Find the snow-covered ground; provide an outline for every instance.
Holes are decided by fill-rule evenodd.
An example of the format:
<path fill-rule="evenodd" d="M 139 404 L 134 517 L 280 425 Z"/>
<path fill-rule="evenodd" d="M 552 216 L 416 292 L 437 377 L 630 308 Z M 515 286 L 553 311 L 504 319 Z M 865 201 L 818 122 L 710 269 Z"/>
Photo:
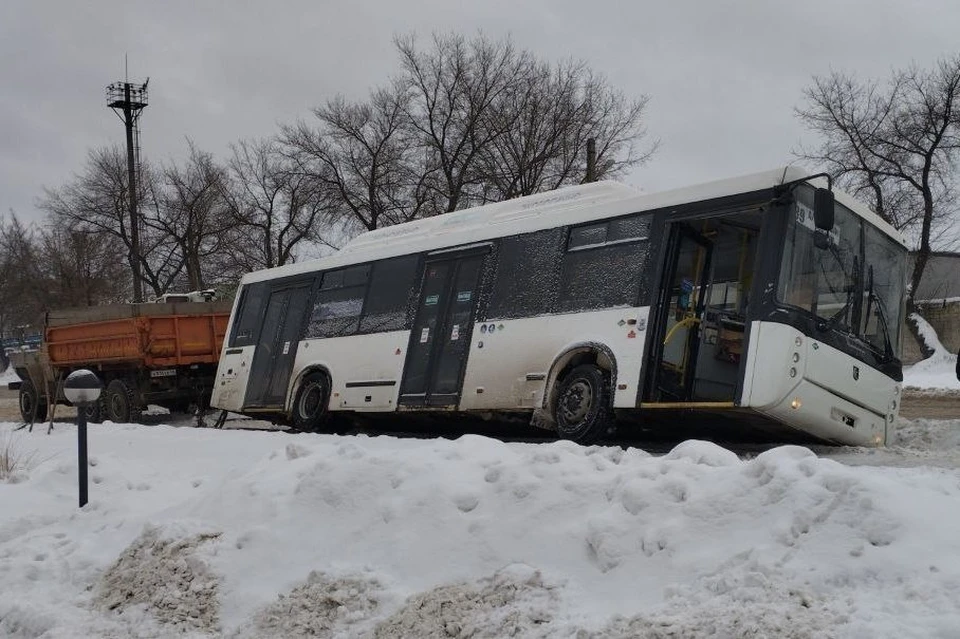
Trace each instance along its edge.
<path fill-rule="evenodd" d="M 311 435 L 110 424 L 90 427 L 90 504 L 77 509 L 75 428 L 59 423 L 53 434 L 12 432 L 13 424 L 0 425 L 5 446 L 32 457 L 30 467 L 0 486 L 0 637 L 238 636 L 243 637 L 925 637 L 960 637 L 960 475 L 955 464 L 925 465 L 926 449 L 952 447 L 955 463 L 960 422 L 902 422 L 892 455 L 915 457 L 919 464 L 909 468 L 842 464 L 827 455 L 871 463 L 870 450 L 781 447 L 745 457 L 706 442 L 686 441 L 659 458 L 635 449 L 502 442 L 477 436 L 450 440 Z"/>
<path fill-rule="evenodd" d="M 218 636 L 259 637 L 727 637 L 960 638 L 960 420 L 900 420 L 886 449 L 777 447 L 733 452 L 703 441 L 685 441 L 658 457 L 634 448 L 578 446 L 570 443 L 508 443 L 473 435 L 452 440 L 198 429 L 185 426 L 105 424 L 90 426 L 90 504 L 77 508 L 76 429 L 59 422 L 53 433 L 14 431 L 15 423 L 0 423 L 0 636 L 18 638 Z M 951 361 L 926 362 L 932 376 L 947 377 Z"/>

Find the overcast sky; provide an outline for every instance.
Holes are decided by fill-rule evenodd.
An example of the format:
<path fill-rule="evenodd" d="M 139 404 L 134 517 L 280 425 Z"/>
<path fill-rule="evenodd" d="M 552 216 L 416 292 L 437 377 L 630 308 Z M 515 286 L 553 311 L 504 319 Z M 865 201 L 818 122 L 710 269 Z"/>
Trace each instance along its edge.
<path fill-rule="evenodd" d="M 12 209 L 26 218 L 39 219 L 35 203 L 44 186 L 59 186 L 80 169 L 89 148 L 124 141 L 121 122 L 105 105 L 104 86 L 124 77 L 124 53 L 128 54 L 131 81 L 149 78 L 150 102 L 141 120 L 143 154 L 155 161 L 185 156 L 187 137 L 223 158 L 231 141 L 274 134 L 278 124 L 309 116 L 310 108 L 339 93 L 358 100 L 399 69 L 391 38 L 396 34 L 454 30 L 472 35 L 479 29 L 494 37 L 510 35 L 518 45 L 554 61 L 568 56 L 585 60 L 629 95 L 650 94 L 647 128 L 663 145 L 652 161 L 630 174 L 629 182 L 650 192 L 787 164 L 805 133 L 792 113 L 811 77 L 837 69 L 878 77 L 914 62 L 928 67 L 939 57 L 960 52 L 960 3 L 956 0 L 777 1 L 773 0 L 624 1 L 522 0 L 402 0 L 177 2 L 1 0 L 0 17 L 0 213 Z"/>

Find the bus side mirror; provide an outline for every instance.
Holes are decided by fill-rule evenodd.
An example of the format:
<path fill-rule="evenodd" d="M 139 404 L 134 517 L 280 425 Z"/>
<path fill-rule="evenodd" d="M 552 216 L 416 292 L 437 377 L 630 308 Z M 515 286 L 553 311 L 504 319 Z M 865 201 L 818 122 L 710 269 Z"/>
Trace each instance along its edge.
<path fill-rule="evenodd" d="M 832 230 L 834 226 L 834 212 L 835 200 L 833 192 L 826 188 L 817 188 L 815 192 L 814 209 L 814 221 L 816 229 L 828 232 Z"/>

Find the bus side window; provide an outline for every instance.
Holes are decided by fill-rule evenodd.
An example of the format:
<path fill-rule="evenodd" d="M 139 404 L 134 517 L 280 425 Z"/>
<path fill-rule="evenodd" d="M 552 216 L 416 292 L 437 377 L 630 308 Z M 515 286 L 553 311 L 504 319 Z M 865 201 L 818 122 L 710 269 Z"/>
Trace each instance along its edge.
<path fill-rule="evenodd" d="M 369 278 L 370 264 L 325 273 L 311 314 L 306 333 L 306 338 L 322 338 L 344 336 L 355 334 L 359 328 L 359 321 Z"/>
<path fill-rule="evenodd" d="M 409 329 L 413 316 L 409 312 L 418 273 L 419 255 L 412 255 L 379 261 L 374 263 L 368 291 L 362 312 L 359 327 L 360 333 L 380 332 Z"/>
<path fill-rule="evenodd" d="M 563 227 L 503 238 L 500 244 L 497 267 L 490 299 L 486 312 L 486 319 L 503 319 L 544 315 L 550 313 L 560 285 L 559 263 L 562 258 L 565 235 Z"/>
<path fill-rule="evenodd" d="M 561 286 L 556 310 L 560 312 L 580 311 L 631 305 L 635 304 L 639 293 L 641 275 L 647 259 L 650 216 L 645 214 L 613 219 L 603 223 L 571 228 L 567 249 L 562 260 Z"/>

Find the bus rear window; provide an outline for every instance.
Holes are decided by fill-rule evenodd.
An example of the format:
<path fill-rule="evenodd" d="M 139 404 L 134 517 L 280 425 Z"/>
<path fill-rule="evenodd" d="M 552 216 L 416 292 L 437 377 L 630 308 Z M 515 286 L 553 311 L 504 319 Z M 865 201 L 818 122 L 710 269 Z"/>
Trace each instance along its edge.
<path fill-rule="evenodd" d="M 240 293 L 241 297 L 233 327 L 230 343 L 230 347 L 243 347 L 257 343 L 264 305 L 266 301 L 270 283 L 264 282 L 258 282 L 244 286 Z"/>

